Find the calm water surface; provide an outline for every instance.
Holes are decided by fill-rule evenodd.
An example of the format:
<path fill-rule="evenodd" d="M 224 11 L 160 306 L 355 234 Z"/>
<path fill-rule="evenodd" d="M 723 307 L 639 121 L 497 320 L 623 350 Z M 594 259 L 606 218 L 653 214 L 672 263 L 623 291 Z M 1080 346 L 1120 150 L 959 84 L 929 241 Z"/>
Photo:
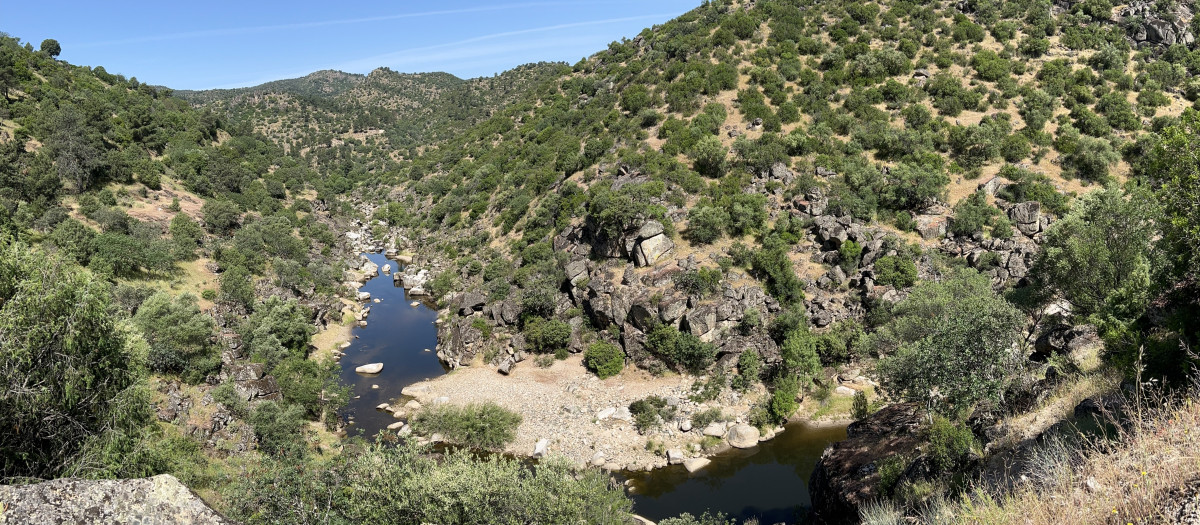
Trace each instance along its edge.
<path fill-rule="evenodd" d="M 374 435 L 396 421 L 391 414 L 375 409 L 380 403 L 394 403 L 405 386 L 442 375 L 447 371 L 436 358 L 437 331 L 434 323 L 438 313 L 422 304 L 415 307 L 403 288 L 393 284 L 392 276 L 381 272 L 379 276 L 367 282 L 361 289 L 372 294 L 371 308 L 366 327 L 355 327 L 351 333 L 355 336 L 341 361 L 341 380 L 352 387 L 352 398 L 345 413 L 354 421 L 348 432 L 353 436 L 361 431 L 367 438 Z M 355 373 L 355 367 L 371 363 L 384 363 L 383 371 L 375 376 Z M 368 258 L 382 269 L 385 264 L 391 264 L 393 272 L 399 271 L 399 263 L 387 259 L 381 254 L 367 254 Z"/>

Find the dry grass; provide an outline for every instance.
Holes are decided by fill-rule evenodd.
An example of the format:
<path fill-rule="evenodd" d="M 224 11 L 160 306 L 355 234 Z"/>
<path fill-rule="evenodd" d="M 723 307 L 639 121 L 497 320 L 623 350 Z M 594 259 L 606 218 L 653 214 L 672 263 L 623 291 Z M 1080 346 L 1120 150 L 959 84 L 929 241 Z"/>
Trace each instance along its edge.
<path fill-rule="evenodd" d="M 1200 478 L 1200 407 L 1195 400 L 1200 391 L 1193 390 L 1192 395 L 1179 402 L 1156 400 L 1139 403 L 1130 429 L 1117 441 L 1099 443 L 1084 451 L 1080 462 L 1073 465 L 1066 453 L 1046 459 L 1044 471 L 1054 473 L 1039 487 L 1027 483 L 1009 495 L 997 499 L 979 492 L 961 504 L 958 514 L 962 523 L 993 524 L 1011 523 L 1059 525 L 1064 523 L 1095 524 L 1151 523 L 1170 520 L 1162 514 L 1174 491 Z"/>
<path fill-rule="evenodd" d="M 1200 478 L 1200 388 L 1193 388 L 1187 397 L 1173 400 L 1152 396 L 1131 404 L 1130 422 L 1115 440 L 1090 443 L 1081 449 L 1062 444 L 1051 443 L 1038 455 L 1028 480 L 1024 477 L 1011 492 L 996 495 L 979 488 L 957 502 L 935 502 L 918 518 L 897 518 L 897 509 L 888 505 L 875 505 L 861 514 L 864 523 L 959 523 L 985 525 L 1014 524 L 1031 525 L 1175 523 L 1174 518 L 1166 514 L 1180 492 Z"/>

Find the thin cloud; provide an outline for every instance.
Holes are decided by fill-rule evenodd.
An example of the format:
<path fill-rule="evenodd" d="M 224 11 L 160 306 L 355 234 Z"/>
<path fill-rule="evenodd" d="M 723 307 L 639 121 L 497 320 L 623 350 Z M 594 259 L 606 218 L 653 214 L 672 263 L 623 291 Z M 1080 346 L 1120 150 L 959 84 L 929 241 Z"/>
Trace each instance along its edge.
<path fill-rule="evenodd" d="M 406 49 L 389 53 L 362 58 L 346 62 L 332 68 L 347 71 L 362 71 L 399 62 L 411 61 L 413 54 L 423 52 L 455 47 L 508 37 L 575 28 L 652 19 L 660 19 L 675 15 L 671 13 L 656 14 L 563 24 L 520 30 L 495 33 L 447 43 Z"/>
<path fill-rule="evenodd" d="M 348 19 L 297 23 L 204 30 L 156 35 L 98 42 L 75 44 L 75 47 L 85 48 L 199 38 L 261 33 L 273 31 L 303 29 L 341 25 L 378 22 L 411 18 L 477 13 L 521 9 L 572 5 L 572 2 L 539 2 L 533 3 L 506 4 L 456 9 L 421 12 Z"/>

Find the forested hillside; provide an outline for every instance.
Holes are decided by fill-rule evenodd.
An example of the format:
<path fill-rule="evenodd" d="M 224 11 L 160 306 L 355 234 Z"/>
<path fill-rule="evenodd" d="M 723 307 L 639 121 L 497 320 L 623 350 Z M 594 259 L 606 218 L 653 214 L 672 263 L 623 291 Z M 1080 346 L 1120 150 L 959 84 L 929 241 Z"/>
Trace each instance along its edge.
<path fill-rule="evenodd" d="M 216 111 L 269 137 L 286 150 L 308 159 L 315 165 L 367 162 L 380 159 L 397 159 L 412 155 L 421 147 L 443 141 L 489 117 L 497 110 L 525 96 L 529 89 L 560 73 L 563 65 L 539 63 L 519 67 L 491 77 L 463 80 L 445 73 L 403 74 L 382 67 L 364 76 L 332 71 L 321 71 L 302 78 L 277 81 L 249 88 L 205 91 L 185 91 L 178 93 L 182 98 Z"/>
<path fill-rule="evenodd" d="M 667 465 L 680 448 L 695 457 L 732 444 L 737 433 L 770 439 L 787 420 L 857 420 L 854 453 L 826 453 L 812 479 L 812 521 L 1057 523 L 1064 500 L 1079 523 L 1168 521 L 1172 503 L 1194 500 L 1200 442 L 1176 421 L 1193 421 L 1200 258 L 1200 23 L 1194 3 L 1173 0 L 1117 6 L 1105 0 L 990 2 L 723 0 L 709 3 L 573 64 L 534 64 L 481 80 L 377 70 L 365 76 L 329 71 L 244 89 L 179 93 L 56 60 L 58 42 L 0 41 L 0 225 L 4 255 L 0 259 L 0 427 L 0 478 L 11 481 L 72 476 L 125 478 L 172 472 L 219 509 L 248 522 L 626 523 L 631 502 L 589 458 L 542 462 L 530 470 L 509 459 L 454 453 L 433 459 L 401 430 L 365 440 L 345 437 L 335 347 L 369 307 L 353 299 L 364 277 L 358 252 L 382 249 L 408 258 L 399 281 L 440 307 L 437 355 L 448 367 L 497 370 L 483 381 L 504 383 L 515 368 L 548 367 L 577 353 L 597 377 L 679 377 L 693 393 L 682 405 L 652 396 L 629 403 L 625 471 Z M 581 427 L 605 418 L 512 399 L 516 414 L 491 406 L 435 409 L 412 416 L 415 427 L 474 431 L 458 443 L 496 449 L 573 416 Z M 1073 425 L 1095 414 L 1109 416 L 1118 436 L 1109 441 L 1074 440 Z M 1158 472 L 1155 451 L 1178 458 Z M 722 522 L 684 517 L 662 523 Z"/>

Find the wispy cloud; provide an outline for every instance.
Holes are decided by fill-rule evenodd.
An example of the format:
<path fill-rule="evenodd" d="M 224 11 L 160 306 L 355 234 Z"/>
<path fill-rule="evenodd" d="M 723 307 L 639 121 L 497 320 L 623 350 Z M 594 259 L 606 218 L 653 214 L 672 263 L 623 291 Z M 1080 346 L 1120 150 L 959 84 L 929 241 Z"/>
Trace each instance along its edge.
<path fill-rule="evenodd" d="M 250 34 L 278 31 L 314 28 L 341 25 L 369 23 L 414 18 L 464 14 L 573 5 L 573 2 L 531 2 L 482 6 L 469 8 L 453 9 L 346 19 L 282 24 L 213 29 L 153 35 L 106 41 L 74 44 L 75 47 L 84 48 L 202 38 Z"/>
<path fill-rule="evenodd" d="M 501 32 L 435 45 L 418 47 L 352 60 L 332 67 L 344 71 L 363 71 L 382 66 L 392 67 L 402 64 L 418 63 L 439 60 L 438 55 L 426 55 L 427 52 L 452 48 L 461 48 L 453 53 L 460 57 L 465 55 L 474 56 L 483 56 L 490 53 L 489 49 L 495 45 L 466 47 L 475 44 L 511 37 L 585 27 L 663 18 L 675 15 L 671 12 L 647 15 L 562 24 L 520 30 Z M 424 56 L 429 56 L 430 60 L 425 60 Z"/>

